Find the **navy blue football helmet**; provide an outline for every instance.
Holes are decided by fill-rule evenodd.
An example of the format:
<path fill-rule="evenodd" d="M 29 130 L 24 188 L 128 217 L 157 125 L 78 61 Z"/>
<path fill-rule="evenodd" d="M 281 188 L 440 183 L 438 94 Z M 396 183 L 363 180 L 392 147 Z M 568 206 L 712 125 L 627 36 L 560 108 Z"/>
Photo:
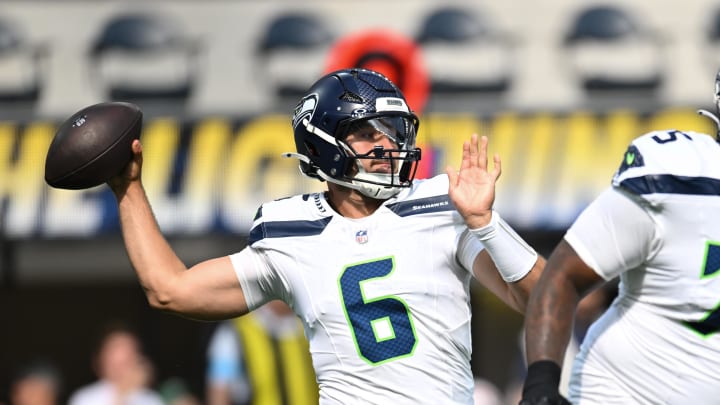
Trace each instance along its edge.
<path fill-rule="evenodd" d="M 387 199 L 397 194 L 402 188 L 411 186 L 421 154 L 415 143 L 419 122 L 417 116 L 410 110 L 400 89 L 384 76 L 371 70 L 354 68 L 337 71 L 326 75 L 314 83 L 295 108 L 292 123 L 297 153 L 288 153 L 284 156 L 299 158 L 301 172 L 307 176 L 353 188 L 372 198 Z M 398 149 L 386 149 L 378 145 L 370 152 L 362 154 L 355 152 L 344 140 L 350 132 L 364 125 L 370 125 L 393 141 Z M 392 167 L 391 173 L 369 173 L 364 170 L 361 159 L 387 159 Z"/>

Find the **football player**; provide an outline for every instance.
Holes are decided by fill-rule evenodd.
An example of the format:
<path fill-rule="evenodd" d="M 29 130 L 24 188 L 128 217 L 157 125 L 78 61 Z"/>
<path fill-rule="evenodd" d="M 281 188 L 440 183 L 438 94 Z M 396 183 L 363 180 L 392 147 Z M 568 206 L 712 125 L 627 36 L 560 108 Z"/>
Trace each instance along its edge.
<path fill-rule="evenodd" d="M 109 182 L 117 198 L 125 246 L 150 303 L 157 308 L 196 319 L 219 319 L 240 316 L 274 299 L 286 301 L 303 322 L 320 390 L 321 404 L 472 404 L 474 383 L 471 368 L 471 315 L 468 288 L 472 275 L 514 309 L 523 311 L 530 291 L 544 265 L 544 259 L 522 240 L 493 210 L 495 183 L 501 172 L 499 156 L 494 157 L 493 169 L 488 169 L 487 138 L 474 135 L 464 143 L 461 166 L 428 180 L 413 180 L 421 152 L 415 145 L 418 121 L 397 86 L 376 72 L 362 69 L 346 69 L 325 75 L 316 82 L 298 104 L 292 120 L 297 151 L 285 156 L 299 159 L 302 173 L 327 183 L 327 191 L 290 197 L 262 204 L 255 217 L 247 247 L 234 254 L 202 262 L 188 269 L 177 257 L 157 227 L 142 186 L 140 173 L 142 158 L 140 142 L 133 143 L 135 157 L 124 173 Z"/>
<path fill-rule="evenodd" d="M 675 129 L 646 133 L 630 143 L 609 188 L 603 192 L 582 212 L 548 259 L 547 268 L 532 294 L 525 322 L 528 369 L 521 405 L 568 403 L 558 393 L 560 366 L 570 334 L 574 311 L 580 298 L 606 281 L 619 277 L 619 294 L 608 309 L 590 328 L 576 357 L 570 378 L 568 398 L 572 404 L 707 404 L 720 402 L 720 386 L 716 374 L 720 367 L 720 187 L 720 137 Z M 715 101 L 720 111 L 720 74 L 716 79 Z M 715 115 L 701 109 L 701 113 L 720 125 Z"/>

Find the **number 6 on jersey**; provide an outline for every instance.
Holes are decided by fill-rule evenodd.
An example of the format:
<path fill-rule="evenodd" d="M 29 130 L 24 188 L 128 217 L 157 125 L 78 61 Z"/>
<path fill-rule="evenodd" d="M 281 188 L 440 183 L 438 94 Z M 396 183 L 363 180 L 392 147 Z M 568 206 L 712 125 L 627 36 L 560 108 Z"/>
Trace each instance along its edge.
<path fill-rule="evenodd" d="M 385 296 L 369 299 L 364 296 L 363 284 L 368 281 L 385 278 L 391 274 L 394 268 L 394 262 L 392 258 L 382 258 L 382 259 L 351 265 L 345 268 L 338 279 L 339 289 L 347 320 L 355 341 L 356 349 L 361 357 L 374 366 L 393 360 L 411 355 L 415 348 L 417 341 L 411 314 L 405 302 L 394 296 Z"/>

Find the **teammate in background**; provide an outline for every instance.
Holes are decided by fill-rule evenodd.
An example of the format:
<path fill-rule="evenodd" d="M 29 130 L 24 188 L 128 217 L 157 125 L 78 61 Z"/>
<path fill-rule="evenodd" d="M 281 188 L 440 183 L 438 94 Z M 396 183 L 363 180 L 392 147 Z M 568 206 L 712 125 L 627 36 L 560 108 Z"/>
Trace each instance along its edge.
<path fill-rule="evenodd" d="M 299 159 L 303 174 L 327 182 L 327 192 L 299 195 L 263 204 L 257 212 L 247 246 L 237 253 L 204 261 L 188 269 L 160 232 L 141 182 L 142 149 L 139 140 L 133 143 L 134 158 L 125 171 L 108 182 L 116 197 L 123 236 L 129 256 L 152 307 L 195 319 L 213 320 L 237 317 L 276 299 L 284 300 L 303 321 L 320 389 L 320 403 L 471 404 L 474 384 L 470 365 L 471 341 L 469 286 L 472 275 L 511 307 L 523 312 L 530 292 L 545 263 L 493 210 L 496 181 L 501 172 L 499 156 L 495 156 L 493 170 L 488 169 L 487 138 L 474 135 L 464 143 L 460 169 L 447 168 L 447 174 L 412 182 L 421 151 L 414 146 L 418 122 L 397 86 L 378 73 L 361 69 L 346 69 L 323 76 L 309 90 L 296 107 L 292 122 L 298 152 L 286 154 Z"/>
<path fill-rule="evenodd" d="M 573 317 L 579 298 L 608 280 L 620 276 L 618 296 L 609 308 L 590 328 L 576 357 L 571 377 L 568 397 L 572 404 L 697 404 L 719 403 L 720 393 L 717 371 L 720 367 L 720 229 L 720 133 L 714 138 L 705 134 L 675 130 L 649 132 L 635 139 L 629 146 L 609 188 L 598 196 L 580 215 L 548 259 L 547 268 L 532 294 L 525 323 L 528 366 L 521 404 L 545 404 L 568 403 L 558 392 L 560 367 L 571 332 Z M 715 102 L 720 112 L 720 78 L 718 74 L 715 85 Z M 720 123 L 714 114 L 701 110 L 703 114 Z"/>
<path fill-rule="evenodd" d="M 254 404 L 280 405 L 284 404 L 301 405 L 318 405 L 318 388 L 302 325 L 290 308 L 283 301 L 275 300 L 260 307 L 250 314 L 220 323 L 212 335 L 208 351 L 207 384 L 207 405 Z"/>

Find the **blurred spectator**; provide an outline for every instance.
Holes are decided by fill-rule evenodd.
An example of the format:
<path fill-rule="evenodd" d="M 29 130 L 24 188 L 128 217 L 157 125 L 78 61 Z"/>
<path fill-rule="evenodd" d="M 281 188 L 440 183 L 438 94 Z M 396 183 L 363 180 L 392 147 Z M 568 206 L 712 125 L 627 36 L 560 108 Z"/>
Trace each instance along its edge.
<path fill-rule="evenodd" d="M 144 356 L 139 339 L 134 331 L 123 325 L 118 324 L 110 326 L 103 334 L 97 350 L 93 358 L 93 364 L 98 380 L 75 391 L 70 397 L 69 405 L 164 405 L 163 399 L 160 395 L 149 388 L 153 378 L 153 366 L 148 358 Z"/>
<path fill-rule="evenodd" d="M 60 404 L 61 386 L 61 377 L 59 372 L 52 363 L 44 361 L 37 361 L 29 364 L 20 370 L 13 380 L 10 389 L 10 405 L 56 405 Z"/>
<path fill-rule="evenodd" d="M 312 366 L 307 341 L 301 324 L 290 308 L 283 301 L 273 301 L 249 314 L 220 324 L 211 338 L 208 353 L 207 386 L 207 405 L 265 404 L 272 405 L 280 405 L 284 404 L 303 405 L 317 404 L 319 392 Z"/>

